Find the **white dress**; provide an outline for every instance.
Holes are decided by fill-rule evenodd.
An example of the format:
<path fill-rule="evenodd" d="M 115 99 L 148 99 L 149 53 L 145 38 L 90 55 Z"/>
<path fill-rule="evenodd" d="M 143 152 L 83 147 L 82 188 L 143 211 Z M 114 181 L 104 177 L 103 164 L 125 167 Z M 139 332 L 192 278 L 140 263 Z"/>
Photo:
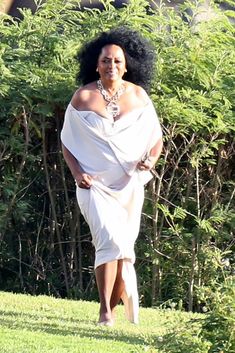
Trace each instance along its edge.
<path fill-rule="evenodd" d="M 140 171 L 136 168 L 138 163 L 151 149 L 162 135 L 160 125 L 151 100 L 145 107 L 135 109 L 114 122 L 91 111 L 78 111 L 70 103 L 67 108 L 63 128 L 61 132 L 61 138 L 62 142 L 78 161 L 83 170 L 94 178 L 90 189 L 76 188 L 77 199 L 81 211 L 90 228 L 93 244 L 95 248 L 95 268 L 105 263 L 118 259 L 124 259 L 123 266 L 123 277 L 126 284 L 126 291 L 123 299 L 129 319 L 133 322 L 138 322 L 138 296 L 134 266 L 135 258 L 134 246 L 139 230 L 141 213 L 144 197 L 144 184 L 150 180 L 152 176 L 149 171 Z"/>

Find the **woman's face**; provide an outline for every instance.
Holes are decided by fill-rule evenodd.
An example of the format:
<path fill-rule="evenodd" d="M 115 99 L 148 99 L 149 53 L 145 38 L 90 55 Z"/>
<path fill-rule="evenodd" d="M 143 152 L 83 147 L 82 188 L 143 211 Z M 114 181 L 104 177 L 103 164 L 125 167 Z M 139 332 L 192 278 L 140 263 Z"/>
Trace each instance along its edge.
<path fill-rule="evenodd" d="M 107 45 L 102 48 L 102 49 L 98 59 L 98 64 L 97 66 L 98 70 L 101 80 L 106 81 L 104 80 L 109 80 L 113 81 L 121 79 L 126 71 L 126 62 L 124 54 L 122 48 L 116 45 Z"/>

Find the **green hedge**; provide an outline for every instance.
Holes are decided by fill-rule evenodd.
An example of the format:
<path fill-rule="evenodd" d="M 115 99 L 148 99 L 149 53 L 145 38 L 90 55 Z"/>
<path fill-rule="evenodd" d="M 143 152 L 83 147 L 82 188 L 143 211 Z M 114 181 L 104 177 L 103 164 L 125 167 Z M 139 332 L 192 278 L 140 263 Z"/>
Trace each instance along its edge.
<path fill-rule="evenodd" d="M 161 305 L 201 310 L 197 290 L 211 283 L 215 277 L 222 282 L 221 267 L 224 258 L 228 258 L 231 264 L 234 260 L 231 253 L 235 219 L 234 204 L 234 59 L 234 27 L 225 14 L 213 5 L 213 15 L 210 20 L 198 22 L 198 15 L 201 11 L 200 2 L 185 3 L 177 11 L 162 4 L 153 8 L 148 7 L 148 1 L 136 0 L 116 10 L 110 1 L 102 2 L 105 8 L 102 12 L 96 9 L 79 10 L 79 1 L 49 0 L 42 5 L 39 0 L 35 15 L 28 10 L 22 10 L 23 18 L 20 22 L 5 15 L 0 15 L 0 154 L 1 172 L 0 191 L 1 195 L 0 212 L 0 289 L 36 294 L 41 293 L 78 298 L 96 299 L 97 295 L 92 265 L 94 257 L 89 230 L 77 207 L 73 180 L 62 158 L 60 142 L 60 132 L 63 122 L 64 110 L 77 86 L 76 75 L 79 69 L 76 54 L 81 45 L 103 30 L 107 30 L 117 25 L 128 25 L 138 30 L 153 42 L 157 56 L 151 94 L 162 124 L 164 135 L 164 150 L 156 170 L 159 176 L 147 185 L 140 235 L 136 247 L 140 297 L 142 306 Z"/>

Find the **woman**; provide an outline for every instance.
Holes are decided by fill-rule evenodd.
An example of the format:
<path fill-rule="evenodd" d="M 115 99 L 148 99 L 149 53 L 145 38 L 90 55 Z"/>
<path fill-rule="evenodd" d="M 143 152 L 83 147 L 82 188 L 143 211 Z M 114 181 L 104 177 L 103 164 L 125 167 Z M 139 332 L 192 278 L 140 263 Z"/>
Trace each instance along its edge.
<path fill-rule="evenodd" d="M 141 213 L 144 197 L 144 184 L 151 179 L 150 169 L 154 166 L 162 150 L 162 133 L 154 107 L 144 88 L 148 87 L 151 79 L 154 57 L 150 44 L 135 31 L 125 27 L 121 27 L 102 34 L 82 48 L 79 56 L 80 66 L 79 80 L 83 83 L 82 87 L 76 91 L 66 111 L 64 124 L 61 135 L 63 156 L 77 184 L 77 199 L 82 213 L 90 228 L 95 249 L 95 271 L 100 300 L 99 325 L 113 326 L 114 320 L 114 307 L 123 299 L 127 316 L 131 322 L 138 323 L 138 296 L 135 272 L 133 265 L 135 259 L 134 246 L 139 230 Z"/>

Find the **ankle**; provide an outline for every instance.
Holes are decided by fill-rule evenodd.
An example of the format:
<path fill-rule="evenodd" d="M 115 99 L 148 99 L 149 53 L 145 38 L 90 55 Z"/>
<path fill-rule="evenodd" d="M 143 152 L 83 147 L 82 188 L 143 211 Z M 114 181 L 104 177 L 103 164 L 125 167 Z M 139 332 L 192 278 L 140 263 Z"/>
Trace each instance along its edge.
<path fill-rule="evenodd" d="M 110 312 L 105 311 L 107 312 L 100 312 L 99 321 L 99 322 L 103 322 L 112 320 L 112 313 Z"/>

